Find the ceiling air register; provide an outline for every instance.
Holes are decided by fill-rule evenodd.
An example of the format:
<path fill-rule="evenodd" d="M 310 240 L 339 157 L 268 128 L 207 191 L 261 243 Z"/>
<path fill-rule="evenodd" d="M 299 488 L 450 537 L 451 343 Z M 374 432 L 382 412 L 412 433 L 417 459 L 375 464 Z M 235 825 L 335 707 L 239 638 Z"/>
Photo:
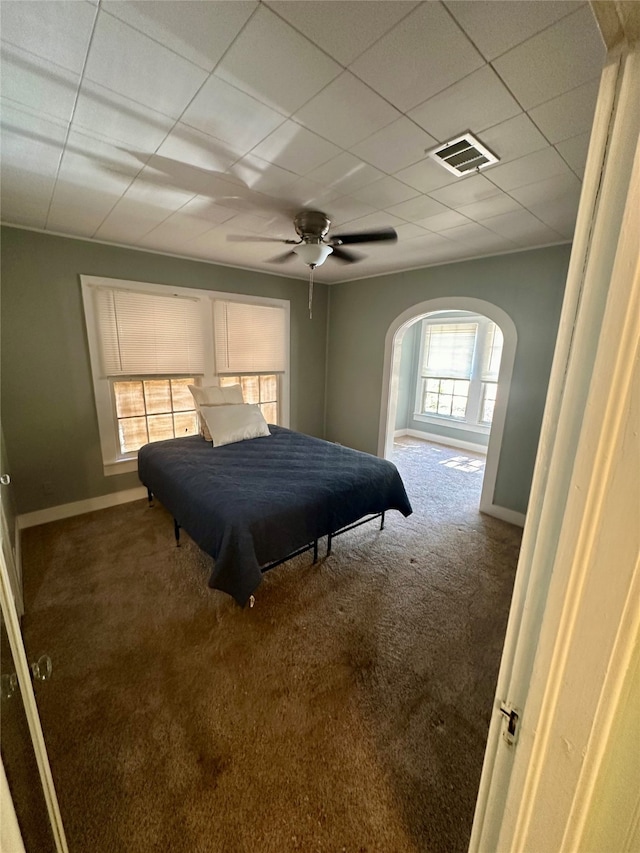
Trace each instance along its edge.
<path fill-rule="evenodd" d="M 449 171 L 458 176 L 464 176 L 498 162 L 498 158 L 481 143 L 470 133 L 466 133 L 425 152 Z"/>

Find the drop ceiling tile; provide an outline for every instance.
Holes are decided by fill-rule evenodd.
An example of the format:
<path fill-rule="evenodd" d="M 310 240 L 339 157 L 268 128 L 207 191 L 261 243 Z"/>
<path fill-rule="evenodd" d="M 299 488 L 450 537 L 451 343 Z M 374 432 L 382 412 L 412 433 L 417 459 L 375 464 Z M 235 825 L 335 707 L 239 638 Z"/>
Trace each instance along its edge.
<path fill-rule="evenodd" d="M 306 177 L 299 177 L 292 185 L 288 186 L 283 194 L 282 204 L 286 206 L 289 211 L 293 212 L 303 207 L 307 207 L 326 211 L 328 205 L 335 199 L 340 198 L 344 193 L 337 187 L 327 187 Z"/>
<path fill-rule="evenodd" d="M 77 87 L 80 79 L 78 74 L 9 45 L 3 44 L 0 56 L 2 73 L 0 77 L 0 92 L 2 97 L 42 113 L 68 122 L 71 118 L 74 106 Z"/>
<path fill-rule="evenodd" d="M 426 195 L 419 196 L 387 208 L 387 211 L 409 222 L 418 221 L 437 214 L 447 212 L 444 205 Z"/>
<path fill-rule="evenodd" d="M 137 175 L 146 163 L 146 159 L 142 158 L 131 152 L 102 138 L 75 130 L 71 130 L 68 137 L 60 170 L 61 175 L 70 180 L 75 179 L 78 183 L 90 187 L 103 188 L 103 179 L 109 189 L 113 189 L 112 179 L 119 181 L 125 175 L 129 182 Z"/>
<path fill-rule="evenodd" d="M 589 6 L 585 4 L 578 10 L 494 61 L 493 66 L 522 106 L 527 111 L 572 89 L 600 75 L 605 55 L 605 51 L 594 16 Z"/>
<path fill-rule="evenodd" d="M 514 189 L 510 193 L 520 204 L 531 210 L 535 207 L 542 207 L 547 201 L 551 203 L 558 199 L 567 198 L 577 203 L 581 189 L 581 182 L 569 171 L 566 175 L 552 177 Z"/>
<path fill-rule="evenodd" d="M 112 16 L 100 11 L 84 74 L 86 79 L 105 87 L 164 115 L 178 118 L 205 80 L 207 72 Z"/>
<path fill-rule="evenodd" d="M 458 183 L 432 191 L 429 195 L 443 204 L 456 209 L 466 205 L 492 197 L 502 192 L 483 175 L 476 175 L 467 178 L 457 179 Z"/>
<path fill-rule="evenodd" d="M 403 220 L 384 211 L 377 211 L 377 212 L 351 221 L 340 226 L 339 233 L 356 233 L 383 228 L 390 227 L 396 228 L 404 224 Z M 388 244 L 380 244 L 386 248 Z M 355 252 L 358 247 L 354 247 Z"/>
<path fill-rule="evenodd" d="M 412 188 L 390 176 L 386 176 L 375 182 L 354 192 L 354 197 L 379 209 L 383 209 L 402 202 L 419 195 L 418 191 Z"/>
<path fill-rule="evenodd" d="M 2 40 L 55 64 L 78 74 L 82 71 L 97 10 L 87 3 L 77 2 L 73 0 L 32 0 L 28 3 L 21 0 L 4 0 L 0 5 L 0 19 Z"/>
<path fill-rule="evenodd" d="M 486 65 L 439 93 L 411 111 L 409 116 L 438 140 L 442 142 L 469 130 L 476 133 L 521 113 L 521 108 L 489 65 Z"/>
<path fill-rule="evenodd" d="M 244 154 L 266 137 L 285 120 L 284 116 L 222 80 L 214 75 L 210 77 L 180 118 L 182 122 L 233 146 Z"/>
<path fill-rule="evenodd" d="M 230 208 L 218 205 L 210 197 L 202 195 L 198 195 L 186 203 L 180 210 L 181 215 L 207 220 L 212 226 L 221 224 L 233 218 L 237 213 Z"/>
<path fill-rule="evenodd" d="M 341 149 L 294 121 L 287 120 L 253 149 L 252 153 L 301 176 L 306 174 L 341 153 Z"/>
<path fill-rule="evenodd" d="M 351 149 L 352 153 L 379 169 L 390 174 L 394 173 L 415 163 L 424 158 L 424 152 L 436 145 L 436 140 L 406 117 L 402 116 L 355 146 Z"/>
<path fill-rule="evenodd" d="M 425 229 L 414 223 L 406 223 L 395 227 L 395 229 L 398 235 L 399 242 L 405 243 L 405 242 L 416 238 L 425 236 L 426 232 Z"/>
<path fill-rule="evenodd" d="M 476 223 L 472 223 L 441 232 L 441 236 L 460 244 L 478 251 L 501 251 L 514 247 L 512 241 Z"/>
<path fill-rule="evenodd" d="M 473 220 L 483 223 L 486 218 L 508 213 L 513 213 L 522 210 L 521 206 L 514 200 L 506 194 L 501 194 L 490 198 L 467 205 L 462 206 L 457 209 L 459 213 Z"/>
<path fill-rule="evenodd" d="M 525 241 L 534 239 L 544 243 L 556 242 L 561 239 L 560 235 L 543 223 L 528 210 L 520 209 L 519 211 L 488 218 L 482 222 L 485 227 L 519 244 Z"/>
<path fill-rule="evenodd" d="M 440 3 L 428 2 L 422 4 L 371 47 L 350 66 L 351 70 L 374 89 L 403 111 L 411 109 L 483 65 L 484 61 L 473 45 Z"/>
<path fill-rule="evenodd" d="M 56 185 L 46 224 L 47 229 L 63 233 L 70 233 L 77 236 L 91 237 L 117 203 L 131 179 L 121 175 L 111 175 L 112 188 L 108 188 L 104 179 L 101 186 L 79 184 L 72 174 L 66 171 L 65 176 L 61 175 Z"/>
<path fill-rule="evenodd" d="M 216 69 L 215 75 L 280 112 L 288 115 L 294 112 L 315 95 L 341 72 L 342 67 L 267 8 L 262 5 L 233 43 Z"/>
<path fill-rule="evenodd" d="M 294 173 L 276 166 L 252 153 L 246 155 L 232 166 L 228 171 L 232 175 L 240 180 L 248 188 L 267 194 L 276 194 L 296 181 L 298 176 Z"/>
<path fill-rule="evenodd" d="M 451 13 L 487 60 L 492 60 L 584 5 L 580 2 L 560 2 L 532 0 L 484 0 L 481 4 L 475 0 L 457 0 L 445 4 Z"/>
<path fill-rule="evenodd" d="M 387 102 L 349 72 L 344 72 L 296 113 L 294 119 L 334 143 L 344 148 L 350 148 L 400 117 L 400 113 Z"/>
<path fill-rule="evenodd" d="M 506 164 L 499 164 L 486 172 L 489 180 L 505 191 L 532 184 L 544 179 L 568 174 L 569 170 L 566 163 L 553 147 L 548 147 Z"/>
<path fill-rule="evenodd" d="M 432 158 L 428 157 L 419 162 L 394 174 L 396 178 L 424 193 L 449 185 L 459 180 L 455 175 L 436 162 Z"/>
<path fill-rule="evenodd" d="M 118 2 L 108 1 L 102 3 L 102 9 L 197 65 L 209 71 L 213 69 L 235 37 L 258 6 L 257 2 L 244 1 L 199 3 L 187 2 L 167 2 L 163 0 L 153 0 Z"/>
<path fill-rule="evenodd" d="M 230 142 L 224 142 L 178 121 L 156 151 L 159 155 L 199 168 L 219 173 L 223 173 L 245 153 L 242 147 L 235 146 Z"/>
<path fill-rule="evenodd" d="M 378 170 L 349 153 L 344 152 L 308 174 L 308 178 L 336 192 L 336 198 L 340 195 L 352 194 L 357 190 L 383 177 L 384 173 Z"/>
<path fill-rule="evenodd" d="M 376 213 L 376 209 L 370 205 L 349 196 L 345 196 L 331 201 L 328 206 L 326 212 L 332 223 L 332 227 L 340 226 L 343 223 Z"/>
<path fill-rule="evenodd" d="M 33 228 L 44 229 L 50 202 L 53 185 L 53 179 L 30 173 L 27 170 L 4 166 L 1 176 L 2 217 L 4 223 Z"/>
<path fill-rule="evenodd" d="M 438 233 L 462 225 L 470 224 L 470 220 L 459 212 L 451 210 L 446 211 L 417 221 L 417 224 L 429 231 Z"/>
<path fill-rule="evenodd" d="M 499 159 L 501 163 L 506 163 L 548 146 L 548 142 L 531 120 L 524 112 L 517 116 L 482 132 L 481 140 Z"/>
<path fill-rule="evenodd" d="M 268 2 L 267 5 L 343 65 L 347 65 L 389 30 L 418 4 L 401 0 L 389 2 L 383 0 L 373 3 L 368 0 L 351 0 L 343 3 L 329 2 L 316 2 L 310 3 L 305 0 L 286 0 L 286 2 Z"/>
<path fill-rule="evenodd" d="M 173 120 L 164 115 L 131 101 L 125 97 L 98 85 L 85 80 L 81 86 L 72 125 L 74 129 L 83 129 L 123 144 L 141 152 L 151 153 L 159 146 L 174 123 Z"/>
<path fill-rule="evenodd" d="M 3 169 L 11 164 L 14 168 L 27 169 L 37 175 L 54 178 L 57 172 L 67 133 L 67 123 L 52 118 L 39 116 L 30 111 L 25 111 L 4 102 L 2 108 L 0 141 Z"/>
<path fill-rule="evenodd" d="M 529 114 L 531 118 L 549 141 L 553 144 L 591 130 L 599 86 L 599 77 L 565 93 L 531 110 Z"/>
<path fill-rule="evenodd" d="M 591 133 L 585 133 L 560 142 L 556 145 L 556 149 L 574 172 L 581 178 L 583 178 Z"/>

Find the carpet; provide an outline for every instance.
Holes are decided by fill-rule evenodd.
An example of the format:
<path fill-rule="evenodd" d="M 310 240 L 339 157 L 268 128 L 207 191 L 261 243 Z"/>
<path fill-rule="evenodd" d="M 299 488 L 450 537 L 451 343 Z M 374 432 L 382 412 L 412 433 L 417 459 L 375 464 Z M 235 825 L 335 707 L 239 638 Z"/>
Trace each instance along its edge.
<path fill-rule="evenodd" d="M 397 441 L 394 457 L 415 511 L 408 519 L 389 512 L 383 532 L 374 521 L 335 539 L 332 555 L 313 566 L 307 553 L 269 572 L 258 590 L 254 609 L 240 609 L 230 597 L 205 585 L 211 561 L 182 533 L 181 548 L 174 547 L 172 519 L 160 505 L 150 508 L 144 500 L 25 530 L 23 540 L 26 610 L 22 629 L 31 658 L 47 651 L 54 663 L 52 680 L 36 685 L 37 699 L 71 853 L 282 853 L 308 851 L 363 853 L 450 853 L 467 850 L 520 542 L 520 529 L 478 513 L 483 457 L 405 437 Z"/>

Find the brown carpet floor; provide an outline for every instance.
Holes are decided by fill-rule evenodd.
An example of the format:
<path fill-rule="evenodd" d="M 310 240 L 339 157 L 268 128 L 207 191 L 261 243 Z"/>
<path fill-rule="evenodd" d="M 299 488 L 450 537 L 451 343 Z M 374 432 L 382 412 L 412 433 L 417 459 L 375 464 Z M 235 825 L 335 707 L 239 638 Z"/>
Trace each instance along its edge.
<path fill-rule="evenodd" d="M 24 639 L 31 658 L 48 651 L 55 667 L 51 681 L 37 685 L 37 697 L 71 853 L 285 853 L 289 851 L 369 853 L 453 853 L 467 848 L 519 548 L 521 530 L 478 513 L 483 457 L 408 438 L 398 441 L 394 455 L 415 511 L 408 520 L 390 512 L 383 532 L 373 522 L 335 539 L 333 555 L 313 566 L 308 553 L 268 573 L 257 593 L 255 609 L 240 609 L 231 598 L 206 586 L 210 562 L 183 533 L 183 546 L 174 547 L 172 519 L 161 506 L 149 509 L 145 500 L 26 530 L 23 542 L 26 606 Z"/>

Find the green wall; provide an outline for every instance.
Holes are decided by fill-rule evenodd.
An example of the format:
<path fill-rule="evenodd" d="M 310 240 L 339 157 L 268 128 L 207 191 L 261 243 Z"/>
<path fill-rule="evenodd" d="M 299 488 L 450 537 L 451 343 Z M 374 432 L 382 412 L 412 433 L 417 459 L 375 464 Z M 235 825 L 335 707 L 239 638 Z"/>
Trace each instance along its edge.
<path fill-rule="evenodd" d="M 2 425 L 11 468 L 17 512 L 22 514 L 139 486 L 136 473 L 104 477 L 79 278 L 83 274 L 288 299 L 291 304 L 291 428 L 316 435 L 323 434 L 328 288 L 320 283 L 315 287 L 313 320 L 309 320 L 307 284 L 303 281 L 216 265 L 5 227 L 1 233 L 1 347 Z"/>
<path fill-rule="evenodd" d="M 495 504 L 522 514 L 526 511 L 570 253 L 569 244 L 371 278 L 333 286 L 330 292 L 327 384 L 326 438 L 372 453 L 377 453 L 382 388 L 385 336 L 393 321 L 406 310 L 429 299 L 448 297 L 471 297 L 495 304 L 510 316 L 516 327 L 518 340 L 494 498 Z"/>

